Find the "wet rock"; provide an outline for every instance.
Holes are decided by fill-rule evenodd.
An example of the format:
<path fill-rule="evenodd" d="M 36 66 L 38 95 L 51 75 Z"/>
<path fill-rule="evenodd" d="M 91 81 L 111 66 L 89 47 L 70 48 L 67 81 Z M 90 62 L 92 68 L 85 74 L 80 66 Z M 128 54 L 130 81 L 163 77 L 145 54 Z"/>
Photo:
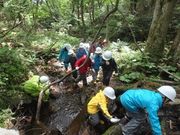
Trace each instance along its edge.
<path fill-rule="evenodd" d="M 74 93 L 71 92 L 67 93 L 61 93 L 57 99 L 54 99 L 50 100 L 50 105 L 53 112 L 50 116 L 48 120 L 49 125 L 47 126 L 54 128 L 56 128 L 63 133 L 64 132 L 65 132 L 67 128 L 75 117 L 77 116 L 80 111 L 82 107 L 81 100 L 81 93 Z"/>

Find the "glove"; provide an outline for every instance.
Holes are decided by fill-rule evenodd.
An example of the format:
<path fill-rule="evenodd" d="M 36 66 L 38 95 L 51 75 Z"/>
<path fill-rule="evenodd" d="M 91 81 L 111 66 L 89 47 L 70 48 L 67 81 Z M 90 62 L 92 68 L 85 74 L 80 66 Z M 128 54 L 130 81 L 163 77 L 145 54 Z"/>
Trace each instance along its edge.
<path fill-rule="evenodd" d="M 79 70 L 79 67 L 76 67 L 76 70 Z"/>
<path fill-rule="evenodd" d="M 109 120 L 113 123 L 116 123 L 120 121 L 120 119 L 116 118 L 112 118 Z"/>

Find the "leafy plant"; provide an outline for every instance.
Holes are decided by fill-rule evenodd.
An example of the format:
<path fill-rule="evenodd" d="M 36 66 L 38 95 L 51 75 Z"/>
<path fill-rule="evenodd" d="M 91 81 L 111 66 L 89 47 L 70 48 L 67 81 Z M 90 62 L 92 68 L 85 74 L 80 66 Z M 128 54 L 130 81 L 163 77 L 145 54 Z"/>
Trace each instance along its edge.
<path fill-rule="evenodd" d="M 9 108 L 7 109 L 1 110 L 0 113 L 0 127 L 4 127 L 4 123 L 7 119 L 11 119 L 13 114 L 13 113 Z"/>
<path fill-rule="evenodd" d="M 11 49 L 7 47 L 4 47 L 0 49 L 0 57 L 1 57 L 0 61 L 1 65 L 0 72 L 0 80 L 1 84 L 2 84 L 7 88 L 13 87 L 13 85 L 16 85 L 20 83 L 26 76 L 28 72 L 27 63 L 23 62 L 20 56 L 20 55 L 16 49 Z"/>
<path fill-rule="evenodd" d="M 136 72 L 132 72 L 132 73 L 127 74 L 123 74 L 122 77 L 121 75 L 119 79 L 124 82 L 129 83 L 135 81 L 141 80 L 145 77 L 143 73 Z"/>
<path fill-rule="evenodd" d="M 148 57 L 147 59 L 139 50 L 132 50 L 128 44 L 128 43 L 122 41 L 118 41 L 113 43 L 110 48 L 111 49 L 113 50 L 113 55 L 117 63 L 118 63 L 119 71 L 121 73 L 120 80 L 128 83 L 142 79 L 146 76 L 148 76 L 152 74 L 156 75 L 157 73 L 157 68 L 155 64 L 151 62 L 148 61 Z"/>

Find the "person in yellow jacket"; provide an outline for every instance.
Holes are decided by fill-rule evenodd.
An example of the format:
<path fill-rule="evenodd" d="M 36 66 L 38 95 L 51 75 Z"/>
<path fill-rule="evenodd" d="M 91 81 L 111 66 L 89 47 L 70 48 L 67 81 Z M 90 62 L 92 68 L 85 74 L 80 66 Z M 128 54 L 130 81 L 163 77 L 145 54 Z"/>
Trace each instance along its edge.
<path fill-rule="evenodd" d="M 89 115 L 89 121 L 92 126 L 94 126 L 98 125 L 100 121 L 99 114 L 100 111 L 104 113 L 102 114 L 106 116 L 105 117 L 111 122 L 114 123 L 121 121 L 119 120 L 121 119 L 115 118 L 109 113 L 108 108 L 108 106 L 107 108 L 109 102 L 111 101 L 109 100 L 115 100 L 116 98 L 114 89 L 111 87 L 105 87 L 103 91 L 101 90 L 93 97 L 92 98 L 89 102 L 87 106 L 87 111 Z"/>
<path fill-rule="evenodd" d="M 47 86 L 50 82 L 49 78 L 50 77 L 46 76 L 33 75 L 29 78 L 30 79 L 23 83 L 23 85 L 24 91 L 29 94 L 33 97 L 38 97 L 39 94 L 42 89 Z M 46 91 L 46 94 L 49 95 L 49 91 Z"/>

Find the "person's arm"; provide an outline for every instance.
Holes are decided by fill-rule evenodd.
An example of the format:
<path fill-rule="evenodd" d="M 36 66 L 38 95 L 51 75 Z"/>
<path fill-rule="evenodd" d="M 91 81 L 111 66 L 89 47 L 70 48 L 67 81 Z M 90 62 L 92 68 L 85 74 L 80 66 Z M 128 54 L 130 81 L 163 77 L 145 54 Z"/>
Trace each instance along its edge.
<path fill-rule="evenodd" d="M 105 97 L 101 97 L 101 99 L 99 103 L 100 107 L 104 114 L 110 118 L 112 118 L 112 117 L 109 112 L 107 107 L 107 103 Z"/>
<path fill-rule="evenodd" d="M 160 108 L 156 107 L 152 106 L 154 107 L 150 107 L 147 109 L 149 121 L 150 123 L 153 135 L 162 135 L 161 127 L 158 115 L 158 109 Z"/>

